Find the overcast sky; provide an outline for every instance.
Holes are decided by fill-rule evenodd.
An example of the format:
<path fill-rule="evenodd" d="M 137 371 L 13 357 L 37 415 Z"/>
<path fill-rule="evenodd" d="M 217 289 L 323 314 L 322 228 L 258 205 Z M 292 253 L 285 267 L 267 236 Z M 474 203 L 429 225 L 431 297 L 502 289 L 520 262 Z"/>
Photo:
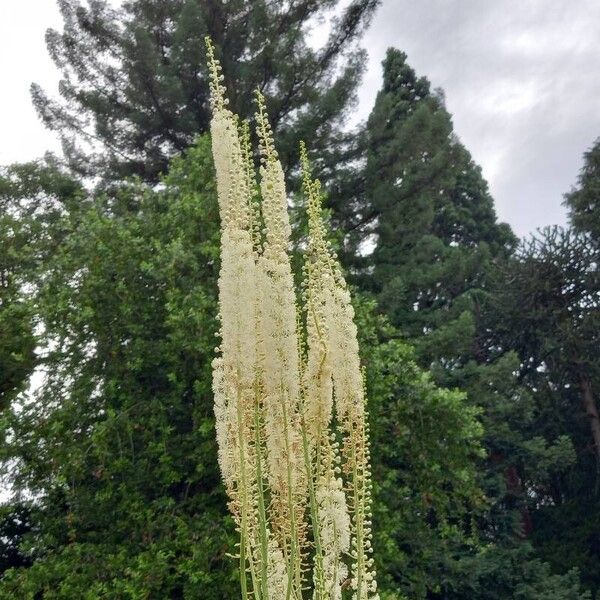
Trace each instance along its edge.
<path fill-rule="evenodd" d="M 381 61 L 388 46 L 395 46 L 407 52 L 410 65 L 446 92 L 447 107 L 453 115 L 455 130 L 481 167 L 494 196 L 500 218 L 509 222 L 520 236 L 542 226 L 566 221 L 561 197 L 575 182 L 583 153 L 600 134 L 600 0 L 384 0 L 364 41 L 370 55 L 368 71 L 360 92 L 359 117 L 367 117 L 381 82 Z M 28 88 L 32 80 L 54 90 L 59 78 L 45 50 L 44 35 L 46 27 L 61 25 L 55 0 L 0 0 L 0 64 L 3 93 L 0 97 L 0 164 L 31 159 L 58 148 L 55 138 L 42 127 L 31 105 Z"/>

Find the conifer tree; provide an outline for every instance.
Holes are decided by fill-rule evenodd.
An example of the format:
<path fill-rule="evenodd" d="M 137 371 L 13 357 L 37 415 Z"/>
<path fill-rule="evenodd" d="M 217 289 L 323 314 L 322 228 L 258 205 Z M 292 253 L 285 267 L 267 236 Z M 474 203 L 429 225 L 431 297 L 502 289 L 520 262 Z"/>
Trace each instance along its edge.
<path fill-rule="evenodd" d="M 518 354 L 520 379 L 529 392 L 533 403 L 529 428 L 535 435 L 529 447 L 547 448 L 536 462 L 524 463 L 520 471 L 530 491 L 531 538 L 538 554 L 560 572 L 568 565 L 579 567 L 585 586 L 595 594 L 600 587 L 597 546 L 593 540 L 597 537 L 600 506 L 598 500 L 600 422 L 598 416 L 598 367 L 597 354 L 599 323 L 600 286 L 598 276 L 599 248 L 598 244 L 599 146 L 598 141 L 585 155 L 577 187 L 564 197 L 570 213 L 570 226 L 546 228 L 523 240 L 515 256 L 502 265 L 493 279 L 494 320 L 490 324 L 496 335 L 494 343 L 514 349 Z"/>
<path fill-rule="evenodd" d="M 252 91 L 257 87 L 266 97 L 274 129 L 278 132 L 281 157 L 286 167 L 297 160 L 297 142 L 303 137 L 310 138 L 316 151 L 323 152 L 340 136 L 338 127 L 351 101 L 363 67 L 365 55 L 355 44 L 380 0 L 352 0 L 333 21 L 326 43 L 316 51 L 309 45 L 309 29 L 321 16 L 331 15 L 339 0 L 313 1 L 234 0 L 131 0 L 116 8 L 106 0 L 57 0 L 63 17 L 63 31 L 48 30 L 47 39 L 48 51 L 61 73 L 60 99 L 55 99 L 37 85 L 32 85 L 33 102 L 47 126 L 59 134 L 67 157 L 75 170 L 114 179 L 133 174 L 153 182 L 165 171 L 170 157 L 183 151 L 198 134 L 208 131 L 209 120 L 208 83 L 203 70 L 203 37 L 208 33 L 222 51 L 228 87 L 232 92 L 232 108 L 244 118 L 253 114 Z"/>
<path fill-rule="evenodd" d="M 553 472 L 565 473 L 574 451 L 568 438 L 537 440 L 531 429 L 536 406 L 530 391 L 518 381 L 519 355 L 512 346 L 500 344 L 494 332 L 494 313 L 491 282 L 497 263 L 510 255 L 517 242 L 508 225 L 497 222 L 492 199 L 479 169 L 456 136 L 441 93 L 431 91 L 429 81 L 416 75 L 401 51 L 390 49 L 384 62 L 384 80 L 364 134 L 364 168 L 359 176 L 354 208 L 341 216 L 348 234 L 343 242 L 348 264 L 358 285 L 376 297 L 380 308 L 414 345 L 420 365 L 431 369 L 437 384 L 464 390 L 472 406 L 479 408 L 485 432 L 485 460 L 481 463 L 480 484 L 485 494 L 484 512 L 472 511 L 480 537 L 490 547 L 480 553 L 474 545 L 457 552 L 447 546 L 439 559 L 446 564 L 439 584 L 435 572 L 428 583 L 430 591 L 440 586 L 445 597 L 487 597 L 483 582 L 490 570 L 502 570 L 503 557 L 520 556 L 519 561 L 531 561 L 533 581 L 549 568 L 534 569 L 535 555 L 527 539 L 531 532 L 532 522 L 526 490 L 536 476 L 547 483 Z M 516 579 L 503 590 L 498 597 L 513 598 L 515 593 Z M 571 584 L 558 576 L 556 585 L 568 590 Z M 470 580 L 459 573 L 469 564 Z M 335 210 L 339 203 L 335 189 L 332 204 Z"/>
<path fill-rule="evenodd" d="M 411 335 L 419 336 L 423 329 L 440 318 L 441 311 L 453 313 L 452 306 L 459 297 L 480 286 L 482 266 L 489 258 L 506 252 L 516 241 L 507 225 L 497 223 L 492 201 L 478 167 L 454 134 L 450 116 L 444 107 L 442 95 L 431 91 L 429 82 L 423 77 L 418 77 L 406 61 L 406 54 L 391 48 L 384 62 L 384 82 L 367 125 L 367 148 L 365 174 L 364 227 L 374 235 L 374 249 L 367 262 L 372 265 L 372 274 L 365 277 L 365 284 L 377 294 L 382 308 Z"/>
<path fill-rule="evenodd" d="M 589 236 L 589 242 L 600 248 L 600 140 L 599 138 L 590 149 L 585 153 L 583 158 L 584 164 L 579 175 L 578 186 L 565 196 L 565 203 L 569 210 L 570 221 L 574 229 Z"/>
<path fill-rule="evenodd" d="M 530 391 L 535 407 L 530 427 L 535 434 L 532 444 L 547 445 L 549 451 L 537 465 L 525 464 L 523 469 L 531 496 L 531 537 L 540 555 L 559 571 L 567 564 L 581 569 L 584 582 L 595 594 L 599 588 L 598 549 L 594 541 L 600 517 L 598 494 L 600 487 L 600 421 L 597 396 L 600 383 L 600 366 L 598 362 L 600 287 L 597 265 L 600 259 L 596 245 L 590 242 L 590 236 L 555 227 L 545 229 L 523 242 L 516 256 L 504 266 L 494 294 L 498 321 L 496 328 L 499 343 L 514 347 L 520 358 L 520 378 Z M 568 470 L 555 467 L 561 463 L 568 466 Z"/>

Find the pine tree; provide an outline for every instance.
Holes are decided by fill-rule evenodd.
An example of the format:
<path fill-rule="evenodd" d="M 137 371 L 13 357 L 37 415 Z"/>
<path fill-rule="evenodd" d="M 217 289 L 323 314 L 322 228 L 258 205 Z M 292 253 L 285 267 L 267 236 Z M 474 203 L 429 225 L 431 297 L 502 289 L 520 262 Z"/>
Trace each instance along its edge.
<path fill-rule="evenodd" d="M 579 175 L 578 186 L 565 196 L 565 203 L 569 210 L 570 222 L 576 231 L 588 234 L 590 240 L 596 247 L 600 247 L 600 139 L 598 139 L 592 147 L 583 155 L 584 165 Z"/>
<path fill-rule="evenodd" d="M 382 308 L 411 335 L 420 335 L 424 328 L 438 318 L 441 311 L 451 311 L 457 299 L 471 289 L 481 287 L 481 264 L 510 248 L 515 240 L 507 225 L 497 223 L 492 201 L 480 171 L 453 132 L 450 116 L 444 107 L 441 95 L 430 91 L 430 84 L 424 77 L 419 78 L 406 62 L 406 55 L 391 48 L 384 62 L 384 82 L 367 125 L 367 159 L 365 171 L 365 214 L 375 239 L 373 252 L 368 261 L 373 270 L 366 284 L 377 294 Z"/>
<path fill-rule="evenodd" d="M 244 118 L 252 115 L 251 92 L 257 87 L 266 97 L 273 124 L 281 143 L 280 153 L 285 166 L 296 161 L 298 139 L 310 139 L 314 149 L 322 154 L 339 135 L 339 128 L 362 72 L 365 55 L 355 44 L 380 0 L 352 0 L 334 21 L 326 44 L 316 51 L 310 47 L 308 37 L 311 24 L 337 6 L 338 0 L 319 2 L 312 0 L 277 2 L 270 0 L 209 1 L 205 0 L 132 0 L 115 9 L 105 0 L 58 0 L 64 23 L 62 32 L 48 30 L 47 47 L 62 76 L 59 101 L 51 98 L 37 85 L 31 86 L 34 103 L 47 126 L 60 134 L 70 164 L 77 170 L 114 179 L 133 173 L 153 183 L 166 168 L 169 157 L 184 151 L 199 133 L 207 132 L 209 121 L 208 84 L 203 67 L 203 38 L 208 33 L 222 51 L 228 89 L 232 89 L 232 108 Z"/>
<path fill-rule="evenodd" d="M 597 267 L 600 257 L 597 247 L 589 242 L 589 237 L 571 230 L 555 227 L 543 230 L 522 243 L 516 256 L 505 265 L 494 294 L 499 322 L 496 328 L 499 342 L 517 349 L 520 358 L 519 375 L 533 397 L 535 407 L 532 428 L 536 437 L 532 441 L 549 449 L 545 459 L 537 465 L 523 464 L 531 496 L 532 538 L 541 555 L 559 570 L 566 565 L 578 566 L 587 585 L 595 591 L 600 587 L 599 552 L 595 539 L 600 519 L 600 421 L 597 396 L 600 385 L 600 366 L 597 349 L 600 342 L 600 280 Z M 570 468 L 555 468 L 562 463 Z M 544 474 L 544 465 L 551 468 Z"/>
<path fill-rule="evenodd" d="M 428 81 L 407 65 L 405 53 L 390 49 L 384 62 L 384 80 L 364 134 L 364 163 L 356 178 L 358 191 L 351 211 L 342 214 L 341 223 L 350 234 L 343 241 L 347 262 L 358 285 L 377 299 L 380 308 L 415 347 L 418 364 L 430 369 L 437 384 L 466 391 L 470 405 L 478 408 L 484 428 L 485 459 L 480 463 L 480 482 L 486 501 L 471 513 L 482 546 L 465 544 L 460 551 L 439 541 L 441 572 L 432 571 L 422 594 L 438 591 L 442 597 L 486 597 L 484 582 L 491 569 L 498 569 L 498 581 L 505 560 L 531 561 L 531 572 L 543 576 L 549 565 L 534 569 L 536 556 L 527 539 L 532 527 L 526 490 L 535 477 L 548 481 L 551 472 L 566 472 L 573 448 L 565 439 L 549 439 L 540 444 L 531 428 L 536 405 L 530 391 L 518 381 L 519 356 L 510 345 L 499 344 L 493 330 L 494 313 L 491 282 L 497 263 L 510 255 L 517 242 L 508 225 L 497 222 L 492 199 L 480 169 L 457 138 L 440 92 L 432 92 Z M 516 597 L 517 577 L 497 592 L 504 598 Z M 557 584 L 567 598 L 571 583 L 557 575 Z M 335 188 L 331 203 L 335 211 L 339 203 Z"/>

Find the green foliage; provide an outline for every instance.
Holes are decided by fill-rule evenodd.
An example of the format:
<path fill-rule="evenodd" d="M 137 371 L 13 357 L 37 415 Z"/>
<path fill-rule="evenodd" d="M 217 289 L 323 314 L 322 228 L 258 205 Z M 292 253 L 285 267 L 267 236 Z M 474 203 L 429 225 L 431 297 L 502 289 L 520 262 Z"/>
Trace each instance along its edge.
<path fill-rule="evenodd" d="M 500 549 L 494 546 L 485 547 L 474 557 L 461 561 L 458 574 L 447 591 L 438 598 L 446 600 L 503 600 L 508 598 L 516 600 L 591 600 L 591 594 L 581 589 L 577 569 L 572 569 L 563 575 L 553 573 L 549 565 L 536 558 L 529 543 L 520 543 Z M 478 577 L 473 577 L 473 573 L 478 573 Z"/>
<path fill-rule="evenodd" d="M 383 318 L 376 316 L 374 303 L 358 296 L 357 319 L 367 373 L 367 384 L 372 435 L 373 476 L 375 484 L 375 544 L 380 588 L 385 592 L 400 592 L 408 598 L 426 598 L 429 591 L 439 589 L 449 567 L 447 553 L 474 542 L 469 513 L 482 507 L 483 497 L 477 484 L 476 461 L 483 454 L 480 442 L 482 430 L 477 418 L 477 410 L 467 404 L 464 394 L 436 387 L 429 375 L 416 364 L 413 349 L 397 338 L 397 333 Z"/>
<path fill-rule="evenodd" d="M 535 437 L 530 440 L 527 448 L 535 458 L 535 462 L 524 462 L 522 471 L 530 489 L 529 505 L 532 512 L 532 540 L 541 555 L 558 570 L 565 564 L 578 566 L 586 583 L 594 590 L 598 590 L 600 555 L 598 540 L 600 469 L 600 421 L 598 417 L 597 392 L 600 385 L 600 365 L 598 361 L 600 288 L 597 248 L 587 236 L 556 227 L 543 230 L 523 243 L 515 257 L 505 265 L 497 281 L 494 296 L 497 311 L 499 342 L 513 347 L 518 352 L 520 377 L 529 390 L 533 403 L 533 418 L 529 425 Z"/>
<path fill-rule="evenodd" d="M 440 326 L 440 310 L 451 315 L 443 317 L 444 324 L 463 313 L 454 309 L 457 299 L 470 290 L 482 285 L 482 273 L 491 256 L 501 254 L 515 242 L 508 226 L 497 223 L 491 198 L 479 169 L 453 134 L 451 120 L 439 95 L 431 93 L 427 79 L 418 77 L 406 62 L 406 55 L 391 48 L 384 62 L 384 82 L 367 125 L 367 161 L 365 171 L 366 204 L 364 212 L 371 215 L 375 246 L 367 262 L 374 266 L 365 283 L 377 293 L 381 306 L 396 324 L 400 324 L 411 336 L 420 336 L 424 327 Z"/>
<path fill-rule="evenodd" d="M 23 282 L 21 274 L 23 259 L 28 252 L 24 231 L 25 225 L 21 222 L 18 207 L 15 209 L 6 201 L 7 189 L 10 185 L 8 172 L 0 175 L 0 241 L 2 252 L 0 258 L 0 410 L 5 409 L 26 384 L 35 364 L 33 325 L 31 308 L 21 289 Z"/>
<path fill-rule="evenodd" d="M 578 186 L 565 196 L 565 203 L 568 207 L 571 223 L 576 231 L 589 234 L 591 242 L 598 248 L 600 244 L 600 208 L 599 204 L 600 192 L 600 139 L 597 139 L 592 148 L 584 154 L 584 165 L 579 175 Z"/>
<path fill-rule="evenodd" d="M 16 396 L 27 386 L 28 380 L 36 365 L 35 346 L 35 312 L 30 293 L 34 280 L 31 276 L 34 268 L 43 258 L 60 233 L 56 228 L 56 216 L 61 209 L 59 197 L 67 203 L 74 201 L 79 189 L 54 163 L 30 163 L 3 168 L 0 172 L 0 244 L 2 248 L 0 259 L 0 409 L 7 407 Z"/>
<path fill-rule="evenodd" d="M 296 161 L 298 139 L 310 139 L 312 147 L 320 154 L 333 151 L 331 141 L 340 139 L 339 125 L 354 94 L 366 56 L 355 44 L 380 0 L 351 0 L 332 25 L 329 38 L 320 50 L 312 50 L 306 41 L 310 24 L 338 6 L 339 0 L 279 2 L 264 0 L 207 1 L 202 0 L 133 0 L 116 9 L 107 0 L 57 0 L 63 17 L 63 31 L 48 30 L 47 39 L 49 52 L 62 75 L 60 101 L 49 98 L 38 85 L 31 86 L 34 104 L 47 125 L 59 133 L 72 167 L 79 171 L 112 179 L 134 174 L 153 182 L 167 169 L 169 158 L 187 148 L 199 134 L 209 131 L 208 81 L 205 73 L 204 36 L 208 34 L 223 53 L 221 58 L 232 98 L 232 109 L 243 118 L 253 115 L 252 94 L 257 87 L 265 94 L 273 124 L 277 131 L 284 165 Z M 89 142 L 101 145 L 101 153 L 90 147 Z"/>
<path fill-rule="evenodd" d="M 504 576 L 488 572 L 491 568 L 503 569 L 507 559 L 532 562 L 522 569 L 533 577 L 544 577 L 550 566 L 541 562 L 533 549 L 522 540 L 532 534 L 537 506 L 533 492 L 550 487 L 555 479 L 566 477 L 576 458 L 574 441 L 557 426 L 554 435 L 542 435 L 537 429 L 540 407 L 531 389 L 520 381 L 521 354 L 513 342 L 500 341 L 493 288 L 498 264 L 512 253 L 517 241 L 506 224 L 497 223 L 492 199 L 480 171 L 455 135 L 440 92 L 431 93 L 429 82 L 407 66 L 405 53 L 390 49 L 384 62 L 384 81 L 363 136 L 365 167 L 355 178 L 359 190 L 348 213 L 341 212 L 340 222 L 350 232 L 343 242 L 346 261 L 358 285 L 376 295 L 379 306 L 414 347 L 414 359 L 423 368 L 430 368 L 435 382 L 444 387 L 466 391 L 466 405 L 477 412 L 484 428 L 484 456 L 479 459 L 478 482 L 483 493 L 468 509 L 470 531 L 455 506 L 449 513 L 454 516 L 455 539 L 433 538 L 424 545 L 423 562 L 430 570 L 408 594 L 446 598 L 454 590 L 463 590 L 454 597 L 471 597 L 477 588 L 484 592 L 491 578 Z M 527 592 L 518 589 L 518 578 L 506 578 L 506 586 L 498 586 L 498 597 L 510 599 Z M 382 438 L 383 451 L 392 455 L 399 450 L 398 436 L 388 435 Z M 561 578 L 566 563 L 553 562 L 558 584 L 568 598 L 569 583 Z M 516 294 L 511 300 L 514 311 L 521 311 L 522 299 Z M 416 574 L 419 568 L 406 564 L 406 573 Z M 535 581 L 531 578 L 531 586 L 524 589 L 534 597 Z M 460 438 L 462 430 L 454 423 L 451 430 Z M 472 531 L 472 539 L 466 540 L 463 532 Z M 414 548 L 407 555 L 419 556 Z"/>
<path fill-rule="evenodd" d="M 235 551 L 217 471 L 210 386 L 210 368 L 215 332 L 215 275 L 218 264 L 216 202 L 208 140 L 203 139 L 183 158 L 177 160 L 160 193 L 137 183 L 123 185 L 108 194 L 83 198 L 60 217 L 64 235 L 42 266 L 35 302 L 43 328 L 45 384 L 5 416 L 4 428 L 9 440 L 1 452 L 14 487 L 34 494 L 30 505 L 33 528 L 23 549 L 36 555 L 32 568 L 8 571 L 0 587 L 0 597 L 89 598 L 195 597 L 218 598 L 231 595 L 235 585 L 225 553 Z"/>
<path fill-rule="evenodd" d="M 26 303 L 11 298 L 10 291 L 4 288 L 0 302 L 0 329 L 1 333 L 0 342 L 0 409 L 8 406 L 11 400 L 25 385 L 33 369 L 35 359 L 34 354 L 35 344 L 32 329 L 32 315 Z"/>
<path fill-rule="evenodd" d="M 215 332 L 218 219 L 209 144 L 204 137 L 187 147 L 208 125 L 207 83 L 203 71 L 202 37 L 208 32 L 220 48 L 236 113 L 251 115 L 248 90 L 260 84 L 282 143 L 282 160 L 292 176 L 297 140 L 303 136 L 323 159 L 317 166 L 326 181 L 337 241 L 351 278 L 362 291 L 356 303 L 370 403 L 375 488 L 374 531 L 382 600 L 425 598 L 432 600 L 586 600 L 580 582 L 597 595 L 600 578 L 598 460 L 589 408 L 598 402 L 598 212 L 600 143 L 589 149 L 577 187 L 566 196 L 574 231 L 548 230 L 514 251 L 516 240 L 506 225 L 497 222 L 492 201 L 478 166 L 456 137 L 442 95 L 411 69 L 403 53 L 391 49 L 384 64 L 384 83 L 366 129 L 349 137 L 339 127 L 355 89 L 365 56 L 354 45 L 378 1 L 354 0 L 334 25 L 331 38 L 320 51 L 306 44 L 309 20 L 338 5 L 337 1 L 284 3 L 133 0 L 117 9 L 102 1 L 59 0 L 65 31 L 48 33 L 48 47 L 63 76 L 61 101 L 53 101 L 34 85 L 34 101 L 45 122 L 61 136 L 72 171 L 104 179 L 102 191 L 91 191 L 52 161 L 11 166 L 0 173 L 0 414 L 2 475 L 17 494 L 0 513 L 0 598 L 50 599 L 227 598 L 236 596 L 235 537 L 217 470 L 209 373 Z M 23 392 L 36 366 L 46 383 Z M 302 223 L 294 233 L 302 245 Z"/>
<path fill-rule="evenodd" d="M 30 557 L 25 556 L 20 549 L 23 542 L 23 536 L 27 534 L 31 529 L 30 518 L 30 511 L 28 507 L 19 503 L 0 506 L 0 573 L 3 573 L 9 569 L 30 566 L 31 562 Z"/>
<path fill-rule="evenodd" d="M 38 281 L 33 298 L 44 332 L 37 342 L 44 345 L 42 367 L 47 373 L 47 382 L 6 413 L 3 425 L 8 441 L 1 455 L 14 488 L 31 492 L 36 499 L 25 504 L 29 522 L 12 540 L 22 562 L 14 561 L 0 582 L 0 598 L 196 598 L 234 597 L 237 583 L 229 553 L 235 553 L 233 525 L 228 517 L 217 471 L 210 386 L 210 364 L 214 343 L 218 257 L 217 209 L 208 140 L 201 138 L 185 157 L 175 160 L 161 190 L 154 191 L 139 183 L 123 184 L 102 195 L 85 195 L 74 185 L 79 201 L 71 203 L 69 194 L 48 204 L 62 203 L 60 212 L 40 211 L 39 219 L 52 225 L 55 242 L 28 276 Z M 391 595 L 400 588 L 410 594 L 425 590 L 428 577 L 440 577 L 443 565 L 432 562 L 439 546 L 466 543 L 461 522 L 469 505 L 481 501 L 476 487 L 473 458 L 479 453 L 480 426 L 462 394 L 438 389 L 414 361 L 412 352 L 376 312 L 373 301 L 359 300 L 357 307 L 372 412 L 377 499 L 375 524 L 383 591 Z M 382 442 L 391 436 L 399 439 L 396 449 Z M 33 244 L 45 247 L 39 237 Z"/>

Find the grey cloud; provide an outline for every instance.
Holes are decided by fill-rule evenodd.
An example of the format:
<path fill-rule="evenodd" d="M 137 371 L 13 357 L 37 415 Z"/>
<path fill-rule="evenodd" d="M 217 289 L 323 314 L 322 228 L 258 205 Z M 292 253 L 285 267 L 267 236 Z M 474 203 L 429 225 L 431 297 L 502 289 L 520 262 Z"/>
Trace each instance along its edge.
<path fill-rule="evenodd" d="M 574 0 L 568 3 L 561 0 L 419 0 L 385 0 L 365 38 L 370 57 L 368 70 L 360 95 L 360 118 L 367 118 L 381 80 L 381 61 L 388 46 L 395 46 L 407 52 L 410 64 L 420 73 L 445 90 L 448 109 L 453 114 L 456 131 L 482 168 L 494 196 L 500 218 L 509 222 L 520 236 L 547 224 L 564 223 L 566 218 L 561 198 L 575 182 L 581 163 L 581 155 L 600 134 L 600 42 L 600 4 L 594 0 Z"/>

